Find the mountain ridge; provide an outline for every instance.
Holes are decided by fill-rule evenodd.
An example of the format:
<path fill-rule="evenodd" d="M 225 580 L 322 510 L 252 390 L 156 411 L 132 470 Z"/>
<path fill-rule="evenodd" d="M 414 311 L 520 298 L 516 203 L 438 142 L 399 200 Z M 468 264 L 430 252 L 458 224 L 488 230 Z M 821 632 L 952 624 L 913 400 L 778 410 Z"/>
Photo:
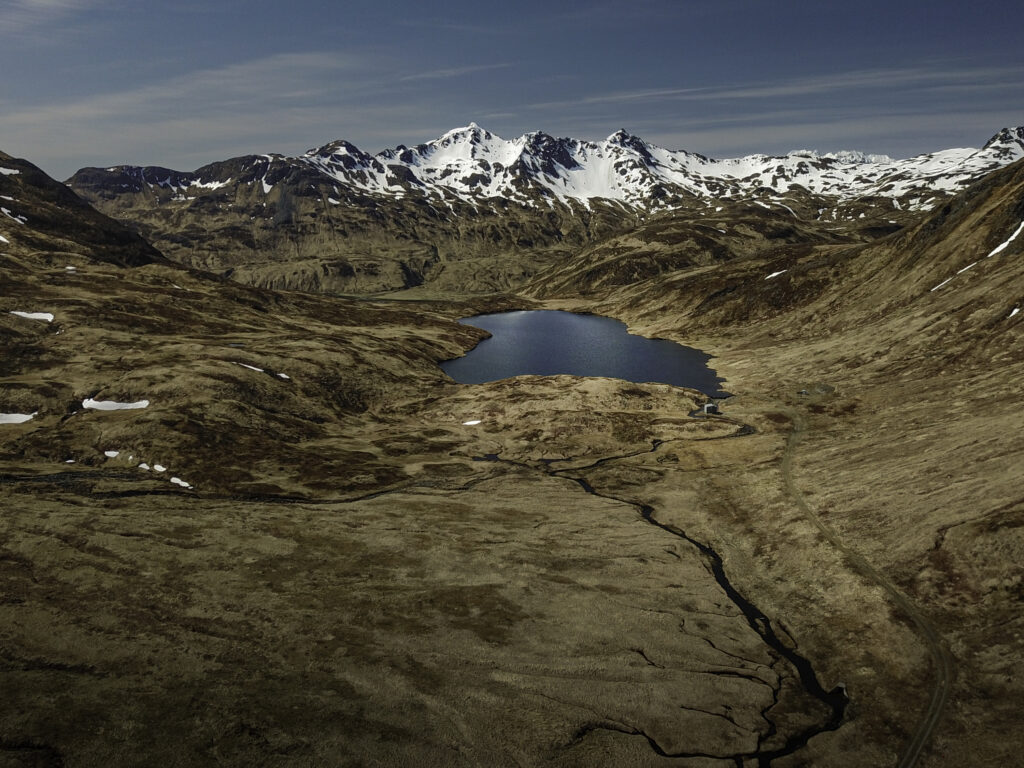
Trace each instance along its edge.
<path fill-rule="evenodd" d="M 716 160 L 694 153 L 668 151 L 620 129 L 601 142 L 556 138 L 538 130 L 508 141 L 473 123 L 414 147 L 399 146 L 371 155 L 340 139 L 298 156 L 248 155 L 209 164 L 189 173 L 158 166 L 119 166 L 81 169 L 66 183 L 101 211 L 134 229 L 172 260 L 256 286 L 333 293 L 378 293 L 430 285 L 440 291 L 484 293 L 516 287 L 550 265 L 564 262 L 582 249 L 633 230 L 639 223 L 663 216 L 687 215 L 695 222 L 711 217 L 737 221 L 743 241 L 790 238 L 789 230 L 814 230 L 815 242 L 867 241 L 906 225 L 986 174 L 1024 155 L 1024 128 L 1003 129 L 979 149 L 944 150 L 899 161 L 851 152 L 824 154 L 801 149 L 780 157 L 762 155 Z M 704 227 L 694 246 L 732 227 L 716 225 L 718 233 Z"/>
<path fill-rule="evenodd" d="M 988 172 L 1024 156 L 1024 127 L 1003 128 L 978 148 L 952 148 L 901 159 L 849 150 L 825 153 L 801 148 L 783 155 L 753 154 L 740 157 L 716 159 L 684 150 L 667 150 L 620 129 L 601 141 L 559 137 L 535 130 L 508 141 L 472 122 L 412 148 L 402 145 L 370 155 L 342 138 L 292 157 L 278 154 L 248 155 L 208 164 L 188 173 L 157 166 L 113 166 L 105 169 L 83 168 L 67 181 L 73 188 L 82 184 L 82 175 L 115 174 L 152 186 L 163 186 L 180 192 L 215 189 L 230 183 L 262 181 L 265 193 L 274 185 L 274 164 L 305 166 L 331 181 L 362 193 L 399 196 L 418 191 L 441 202 L 479 202 L 498 197 L 530 205 L 555 201 L 586 205 L 596 197 L 650 210 L 678 207 L 680 196 L 759 197 L 767 190 L 780 194 L 798 188 L 843 199 L 874 195 L 903 200 L 918 192 L 919 198 L 907 201 L 916 209 L 928 209 L 940 196 L 920 197 L 930 191 L 954 192 Z M 224 162 L 235 166 L 246 160 L 252 172 L 224 179 Z"/>

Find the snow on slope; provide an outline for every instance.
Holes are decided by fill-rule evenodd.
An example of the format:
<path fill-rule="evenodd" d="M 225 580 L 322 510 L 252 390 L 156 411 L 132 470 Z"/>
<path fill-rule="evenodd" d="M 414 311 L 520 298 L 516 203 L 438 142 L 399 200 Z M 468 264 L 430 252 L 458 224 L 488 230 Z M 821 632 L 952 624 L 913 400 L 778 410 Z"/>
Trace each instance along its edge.
<path fill-rule="evenodd" d="M 896 198 L 917 192 L 921 195 L 914 207 L 925 207 L 933 192 L 955 193 L 985 173 L 1024 156 L 1024 128 L 1004 129 L 981 149 L 951 149 L 902 160 L 853 152 L 826 154 L 801 149 L 782 157 L 762 155 L 716 160 L 693 153 L 663 149 L 620 130 L 600 142 L 554 137 L 536 131 L 508 141 L 474 124 L 448 132 L 438 139 L 413 148 L 399 147 L 370 156 L 342 141 L 308 152 L 301 159 L 340 182 L 374 194 L 417 188 L 427 194 L 473 201 L 496 196 L 531 203 L 539 197 L 584 202 L 596 198 L 655 208 L 666 195 L 688 193 L 700 196 L 746 196 L 761 188 L 783 193 L 799 188 L 847 199 L 873 195 Z"/>
<path fill-rule="evenodd" d="M 107 171 L 120 174 L 120 187 L 171 189 L 183 201 L 228 185 L 233 184 L 260 184 L 264 195 L 271 195 L 278 181 L 298 172 L 306 183 L 319 179 L 333 187 L 332 203 L 341 204 L 342 189 L 390 197 L 418 194 L 443 202 L 464 201 L 477 205 L 495 197 L 534 206 L 557 201 L 589 206 L 595 198 L 647 209 L 671 208 L 685 197 L 746 199 L 779 196 L 803 190 L 847 201 L 870 196 L 891 197 L 896 208 L 926 209 L 945 196 L 958 191 L 987 173 L 1024 156 L 1024 128 L 1003 129 L 980 149 L 949 149 L 902 160 L 856 152 L 820 153 L 802 149 L 780 157 L 758 154 L 729 159 L 710 159 L 699 154 L 664 149 L 621 130 L 599 142 L 557 137 L 535 131 L 507 141 L 473 123 L 413 148 L 401 146 L 371 155 L 344 141 L 336 141 L 292 159 L 278 155 L 255 156 L 207 166 L 191 174 L 160 168 L 116 167 Z"/>

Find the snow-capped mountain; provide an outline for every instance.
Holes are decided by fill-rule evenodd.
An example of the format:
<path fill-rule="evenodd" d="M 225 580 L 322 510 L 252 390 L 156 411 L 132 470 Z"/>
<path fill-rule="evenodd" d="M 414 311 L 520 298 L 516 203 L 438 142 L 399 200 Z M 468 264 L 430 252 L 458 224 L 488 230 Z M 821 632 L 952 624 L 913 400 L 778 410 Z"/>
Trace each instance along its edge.
<path fill-rule="evenodd" d="M 823 154 L 804 149 L 782 156 L 754 155 L 726 160 L 664 149 L 621 130 L 600 141 L 558 138 L 537 131 L 506 140 L 472 123 L 426 143 L 369 154 L 341 140 L 296 156 L 250 155 L 213 163 L 192 172 L 133 166 L 82 169 L 67 182 L 71 188 L 101 211 L 131 226 L 173 260 L 261 286 L 346 293 L 370 293 L 430 283 L 459 289 L 500 290 L 518 284 L 547 265 L 579 253 L 582 248 L 634 230 L 640 223 L 668 218 L 688 222 L 679 231 L 658 233 L 656 248 L 671 245 L 679 259 L 698 264 L 756 251 L 762 243 L 870 241 L 916 221 L 922 214 L 986 174 L 1024 155 L 1024 128 L 1004 129 L 979 149 L 949 149 L 904 160 L 846 152 Z"/>
<path fill-rule="evenodd" d="M 621 129 L 602 141 L 556 138 L 538 131 L 508 140 L 472 124 L 415 147 L 400 146 L 371 155 L 344 141 L 336 141 L 293 158 L 279 155 L 252 156 L 207 166 L 188 174 L 162 168 L 121 166 L 106 169 L 108 196 L 157 186 L 174 191 L 180 201 L 232 184 L 258 184 L 266 194 L 277 183 L 290 175 L 333 186 L 339 198 L 350 191 L 376 196 L 422 195 L 434 202 L 461 201 L 476 205 L 497 199 L 533 206 L 558 202 L 589 207 L 593 199 L 611 201 L 644 210 L 672 208 L 696 198 L 762 199 L 803 192 L 843 201 L 876 196 L 893 198 L 913 210 L 926 209 L 989 172 L 1024 156 L 1024 127 L 1003 129 L 981 148 L 949 149 L 898 160 L 886 156 L 849 152 L 821 154 L 811 150 L 797 150 L 784 156 L 754 155 L 730 159 L 713 159 L 691 152 L 663 149 Z M 79 186 L 86 171 L 92 184 L 98 181 L 96 169 L 87 169 L 71 179 L 71 187 Z"/>
<path fill-rule="evenodd" d="M 1024 128 L 1004 129 L 980 149 L 950 149 L 902 160 L 856 152 L 821 154 L 803 149 L 780 157 L 762 155 L 716 160 L 695 153 L 662 149 L 622 130 L 599 142 L 553 137 L 537 131 L 508 141 L 474 124 L 447 133 L 438 139 L 412 148 L 399 147 L 370 156 L 341 141 L 310 151 L 296 160 L 307 162 L 340 183 L 372 193 L 399 194 L 415 189 L 432 196 L 477 202 L 494 196 L 533 205 L 538 197 L 587 205 L 592 198 L 611 200 L 643 208 L 672 207 L 673 198 L 683 195 L 714 198 L 760 196 L 767 190 L 782 194 L 799 189 L 844 200 L 868 196 L 901 198 L 918 193 L 910 207 L 923 208 L 935 200 L 934 192 L 954 193 L 984 174 L 1024 156 Z"/>

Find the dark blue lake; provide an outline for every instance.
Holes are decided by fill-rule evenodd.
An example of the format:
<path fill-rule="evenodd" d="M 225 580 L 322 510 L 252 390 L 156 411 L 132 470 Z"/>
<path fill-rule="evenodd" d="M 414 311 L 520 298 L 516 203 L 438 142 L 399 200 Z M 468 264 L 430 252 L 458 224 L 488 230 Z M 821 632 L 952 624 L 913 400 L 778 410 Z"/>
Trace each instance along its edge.
<path fill-rule="evenodd" d="M 657 382 L 695 389 L 714 397 L 727 395 L 721 388 L 722 381 L 708 365 L 711 356 L 698 350 L 660 339 L 651 339 L 629 334 L 625 324 L 612 318 L 548 310 L 533 310 L 480 315 L 463 319 L 461 323 L 485 329 L 492 334 L 463 357 L 443 362 L 440 367 L 452 378 L 460 383 L 475 384 L 526 374 L 545 375 L 564 374 L 622 379 L 634 382 Z"/>

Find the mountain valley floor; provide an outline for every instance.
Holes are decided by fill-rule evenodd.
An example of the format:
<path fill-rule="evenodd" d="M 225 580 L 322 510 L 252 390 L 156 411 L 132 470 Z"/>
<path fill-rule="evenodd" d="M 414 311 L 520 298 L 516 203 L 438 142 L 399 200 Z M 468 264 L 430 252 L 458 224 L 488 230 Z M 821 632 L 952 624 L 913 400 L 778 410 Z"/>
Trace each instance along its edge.
<path fill-rule="evenodd" d="M 798 494 L 850 550 L 861 554 L 925 612 L 956 660 L 948 703 L 921 765 L 1001 765 L 1014 760 L 1021 659 L 1019 502 L 1020 394 L 1004 378 L 848 359 L 849 339 L 753 341 L 738 334 L 701 338 L 733 393 L 721 418 L 691 418 L 700 393 L 601 379 L 523 377 L 490 384 L 404 386 L 324 424 L 284 398 L 278 434 L 263 434 L 211 394 L 208 377 L 219 376 L 263 408 L 289 383 L 266 374 L 279 368 L 301 387 L 330 348 L 284 363 L 287 338 L 235 334 L 244 348 L 207 341 L 229 365 L 196 362 L 197 341 L 163 333 L 160 368 L 129 365 L 115 343 L 91 345 L 99 370 L 116 368 L 124 399 L 150 395 L 183 404 L 188 414 L 164 414 L 143 430 L 134 411 L 45 415 L 4 430 L 21 450 L 2 463 L 4 545 L 2 765 L 278 764 L 283 765 L 753 765 L 770 753 L 773 765 L 894 765 L 930 705 L 936 674 L 928 646 L 883 588 L 859 572 L 795 503 Z M 694 541 L 715 551 L 732 586 L 767 616 L 786 645 L 808 660 L 825 691 L 844 685 L 850 700 L 840 727 L 828 731 L 829 711 L 743 614 L 711 573 L 708 556 Z M 403 307 L 393 326 L 352 329 L 351 339 L 403 335 L 420 345 L 448 323 L 435 319 L 424 332 Z M 196 487 L 187 491 L 125 461 L 162 461 Z M 217 451 L 195 460 L 208 433 L 182 444 L 197 421 L 218 424 Z M 110 331 L 70 327 L 62 336 L 40 324 L 41 346 Z M 686 537 L 644 521 L 641 506 Z M 158 384 L 175 365 L 190 379 Z"/>
<path fill-rule="evenodd" d="M 999 766 L 1020 763 L 1019 703 L 1024 699 L 1024 406 L 1022 337 L 1024 163 L 997 172 L 916 223 L 873 241 L 766 244 L 725 262 L 680 264 L 677 244 L 647 249 L 644 230 L 554 266 L 514 292 L 437 300 L 424 289 L 391 301 L 261 289 L 174 264 L 54 183 L 35 187 L 24 163 L 4 178 L 34 231 L 3 238 L 0 336 L 0 766 L 351 766 Z M 516 308 L 567 309 L 616 317 L 644 336 L 666 338 L 707 351 L 728 392 L 719 416 L 691 416 L 708 398 L 693 390 L 596 378 L 524 376 L 480 385 L 457 385 L 437 367 L 484 337 L 457 318 Z"/>

